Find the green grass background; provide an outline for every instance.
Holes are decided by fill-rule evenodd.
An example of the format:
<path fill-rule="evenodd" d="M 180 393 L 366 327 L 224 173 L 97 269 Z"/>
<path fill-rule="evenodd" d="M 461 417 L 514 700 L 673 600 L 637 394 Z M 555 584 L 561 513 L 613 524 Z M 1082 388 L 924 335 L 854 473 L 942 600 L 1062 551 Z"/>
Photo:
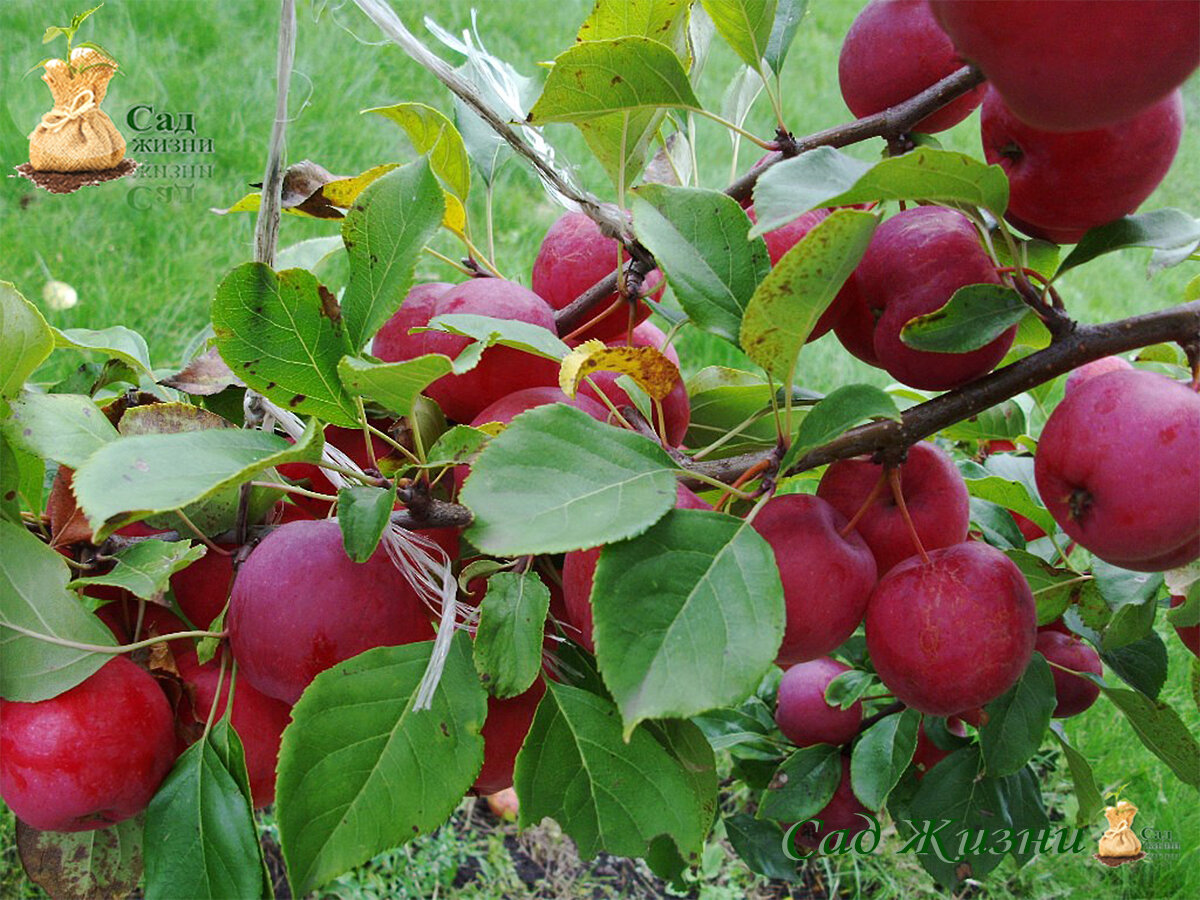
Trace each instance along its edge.
<path fill-rule="evenodd" d="M 59 327 L 127 325 L 147 335 L 156 365 L 173 365 L 204 322 L 215 286 L 230 268 L 252 257 L 253 215 L 218 217 L 208 209 L 228 206 L 260 179 L 273 112 L 277 3 L 264 0 L 110 0 L 79 35 L 112 49 L 124 67 L 103 105 L 130 141 L 135 136 L 123 122 L 128 108 L 145 102 L 159 111 L 194 113 L 198 137 L 212 139 L 214 154 L 140 156 L 142 162 L 212 165 L 211 178 L 124 179 L 64 196 L 48 195 L 19 178 L 0 178 L 0 280 L 10 281 L 37 304 L 48 279 L 66 281 L 78 291 L 79 305 L 67 311 L 42 310 Z M 301 0 L 299 37 L 288 138 L 287 160 L 313 159 L 336 173 L 355 173 L 380 162 L 411 159 L 412 153 L 397 127 L 360 109 L 415 99 L 451 111 L 448 95 L 432 78 L 393 47 L 376 45 L 379 35 L 354 6 L 332 3 L 318 23 L 312 4 Z M 1200 821 L 1195 794 L 1176 781 L 1140 744 L 1111 707 L 1103 703 L 1067 725 L 1068 733 L 1093 763 L 1105 788 L 1129 781 L 1125 794 L 1143 807 L 1138 823 L 1173 831 L 1184 852 L 1111 872 L 1083 858 L 1042 857 L 1018 874 L 1004 866 L 977 895 L 993 897 L 1200 897 Z M 585 0 L 447 0 L 394 5 L 420 37 L 425 14 L 456 33 L 470 26 L 472 5 L 478 7 L 478 29 L 487 47 L 528 75 L 569 45 L 590 4 Z M 7 0 L 0 7 L 0 158 L 6 171 L 28 158 L 26 136 L 50 105 L 48 91 L 27 68 L 48 54 L 40 39 L 46 25 L 64 23 L 85 4 Z M 858 0 L 812 0 L 784 73 L 782 99 L 789 126 L 800 135 L 847 120 L 837 87 L 836 60 L 842 37 L 862 3 Z M 1185 266 L 1146 279 L 1147 251 L 1128 251 L 1070 273 L 1061 286 L 1070 310 L 1082 321 L 1102 321 L 1177 304 L 1190 272 Z M 511 163 L 499 180 L 495 205 L 496 261 L 504 273 L 525 283 L 541 236 L 559 213 L 524 168 Z M 833 867 L 825 875 L 830 889 L 883 897 L 920 896 L 934 893 L 913 859 L 886 854 Z M 1195 211 L 1200 167 L 1200 94 L 1194 78 L 1184 93 L 1190 123 L 1172 172 L 1144 208 L 1175 206 Z M 805 350 L 799 371 L 803 384 L 821 391 L 852 380 L 884 383 L 887 377 L 858 363 L 827 338 Z M 445 848 L 433 838 L 353 877 L 342 896 L 404 896 L 392 864 L 441 866 Z M 571 127 L 555 125 L 547 134 L 587 186 L 608 198 L 613 190 Z M 730 142 L 718 126 L 700 122 L 698 148 L 705 185 L 721 186 L 730 165 Z M 739 65 L 730 50 L 715 45 L 699 87 L 702 99 L 714 108 Z M 1172 651 L 1172 675 L 1165 694 L 1195 729 L 1197 720 L 1187 684 L 1188 656 L 1166 632 Z M 687 368 L 738 360 L 737 351 L 694 333 L 681 340 Z M 337 224 L 284 217 L 280 245 L 337 232 Z M 0 894 L 7 896 L 28 888 L 12 868 L 11 821 L 6 812 Z M 941 138 L 945 146 L 980 155 L 977 114 Z M 747 127 L 765 137 L 773 131 L 769 107 L 761 97 Z M 717 891 L 745 892 L 744 881 L 714 878 L 707 896 L 727 896 Z M 445 277 L 448 271 L 431 257 L 421 264 L 421 276 Z M 868 159 L 879 153 L 879 141 L 850 150 Z M 473 220 L 482 227 L 481 190 L 471 203 Z M 758 155 L 742 146 L 743 169 Z"/>

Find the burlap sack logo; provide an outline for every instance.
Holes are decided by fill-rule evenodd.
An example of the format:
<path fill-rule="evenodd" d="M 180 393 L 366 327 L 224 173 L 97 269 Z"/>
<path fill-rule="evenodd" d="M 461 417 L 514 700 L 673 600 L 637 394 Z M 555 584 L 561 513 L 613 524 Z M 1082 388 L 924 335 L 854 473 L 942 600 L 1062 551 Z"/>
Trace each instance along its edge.
<path fill-rule="evenodd" d="M 100 107 L 109 85 L 119 67 L 112 54 L 92 42 L 73 43 L 80 24 L 101 7 L 74 16 L 70 25 L 47 27 L 43 44 L 64 36 L 67 42 L 66 59 L 49 58 L 38 63 L 30 71 L 43 68 L 42 80 L 48 85 L 54 104 L 29 135 L 29 162 L 17 167 L 17 171 L 40 187 L 55 193 L 69 193 L 84 186 L 120 178 L 133 172 L 137 164 L 125 158 L 126 142 L 110 118 Z"/>
<path fill-rule="evenodd" d="M 1107 866 L 1115 866 L 1138 861 L 1146 856 L 1139 839 L 1133 829 L 1133 820 L 1138 811 L 1138 807 L 1126 800 L 1119 800 L 1115 806 L 1108 806 L 1104 811 L 1109 827 L 1100 838 L 1096 858 Z"/>

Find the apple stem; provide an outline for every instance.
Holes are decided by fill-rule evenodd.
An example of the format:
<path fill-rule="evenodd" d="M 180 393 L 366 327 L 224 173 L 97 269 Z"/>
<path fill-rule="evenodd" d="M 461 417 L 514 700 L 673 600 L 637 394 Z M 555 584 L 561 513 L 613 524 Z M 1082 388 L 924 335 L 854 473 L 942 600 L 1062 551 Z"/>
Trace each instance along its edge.
<path fill-rule="evenodd" d="M 918 553 L 923 563 L 928 564 L 929 558 L 924 548 L 907 508 L 902 491 L 899 468 L 891 467 L 886 470 L 887 475 L 895 502 L 906 525 Z"/>
<path fill-rule="evenodd" d="M 859 508 L 845 526 L 839 530 L 838 535 L 843 538 L 847 537 L 879 496 L 883 489 L 887 478 L 886 469 L 881 475 Z"/>
<path fill-rule="evenodd" d="M 770 459 L 764 459 L 749 468 L 732 483 L 722 494 L 714 506 L 719 512 L 736 491 L 741 496 L 746 497 L 747 495 L 739 492 L 739 489 L 765 471 L 771 463 Z"/>

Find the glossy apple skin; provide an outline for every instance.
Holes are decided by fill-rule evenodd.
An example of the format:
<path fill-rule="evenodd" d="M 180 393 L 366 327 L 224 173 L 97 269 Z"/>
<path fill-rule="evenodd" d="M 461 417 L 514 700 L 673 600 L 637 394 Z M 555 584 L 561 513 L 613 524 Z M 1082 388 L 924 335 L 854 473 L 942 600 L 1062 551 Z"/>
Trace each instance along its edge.
<path fill-rule="evenodd" d="M 970 520 L 969 497 L 965 482 L 948 455 L 930 442 L 920 442 L 909 448 L 907 459 L 899 468 L 900 484 L 906 507 L 925 551 L 951 546 L 966 540 Z M 885 486 L 855 527 L 875 557 L 878 575 L 886 574 L 893 566 L 917 553 L 910 531 L 902 516 L 889 484 Z M 883 467 L 864 458 L 835 461 L 828 469 L 818 485 L 817 496 L 831 504 L 847 520 L 852 519 L 870 494 L 883 472 Z"/>
<path fill-rule="evenodd" d="M 682 375 L 661 403 L 662 407 L 665 434 L 661 435 L 669 445 L 677 447 L 683 443 L 690 421 L 690 405 Z M 617 408 L 634 405 L 627 392 L 616 384 L 619 373 L 599 371 L 589 376 L 592 383 L 584 382 L 579 386 L 578 394 L 593 399 L 602 404 L 601 394 L 607 397 Z M 643 322 L 633 329 L 631 341 L 621 339 L 610 342 L 609 346 L 650 347 L 661 350 L 678 368 L 679 364 L 678 355 L 670 345 L 663 352 L 663 343 L 667 335 L 650 322 Z M 652 426 L 659 432 L 659 422 L 653 421 Z M 608 415 L 608 410 L 605 406 L 606 420 Z"/>
<path fill-rule="evenodd" d="M 902 383 L 924 390 L 948 390 L 989 372 L 1006 355 L 1015 334 L 1015 326 L 982 348 L 966 353 L 937 353 L 915 350 L 902 343 L 899 331 L 909 320 L 942 307 L 960 287 L 975 284 L 1000 284 L 994 264 L 983 248 L 975 228 L 962 213 L 942 207 L 912 207 L 897 214 L 877 228 L 855 272 L 855 282 L 866 311 L 878 316 L 872 336 L 874 354 L 880 366 Z"/>
<path fill-rule="evenodd" d="M 1098 376 L 1113 371 L 1126 371 L 1134 368 L 1124 358 L 1117 356 L 1108 356 L 1087 363 L 1073 370 L 1068 374 L 1064 388 L 1064 395 L 1069 394 L 1084 383 Z"/>
<path fill-rule="evenodd" d="M 538 705 L 545 692 L 545 684 L 539 677 L 527 691 L 512 698 L 500 699 L 489 695 L 487 699 L 487 716 L 481 732 L 484 742 L 484 760 L 482 768 L 471 790 L 478 795 L 491 795 L 512 786 L 515 760 L 528 733 Z"/>
<path fill-rule="evenodd" d="M 223 555 L 209 550 L 203 557 L 170 577 L 170 585 L 180 609 L 198 629 L 206 629 L 225 607 L 233 580 L 233 555 Z M 223 546 L 222 549 L 233 550 L 233 546 Z"/>
<path fill-rule="evenodd" d="M 1181 92 L 1177 91 L 1127 121 L 1095 130 L 1065 133 L 1041 131 L 1020 121 L 1006 106 L 996 90 L 989 90 L 982 106 L 981 129 L 985 158 L 1004 169 L 1010 181 L 1010 199 L 1006 219 L 1029 235 L 1062 244 L 1076 243 L 1089 230 L 1134 212 L 1166 176 L 1177 153 L 1183 132 L 1184 116 Z"/>
<path fill-rule="evenodd" d="M 829 705 L 825 699 L 825 691 L 831 681 L 851 668 L 826 656 L 792 666 L 785 671 L 778 690 L 775 720 L 782 734 L 799 748 L 822 743 L 838 745 L 847 743 L 855 736 L 862 720 L 862 704 L 858 701 L 845 710 Z"/>
<path fill-rule="evenodd" d="M 435 637 L 427 610 L 381 546 L 365 564 L 354 563 L 344 552 L 340 528 L 336 520 L 293 521 L 276 529 L 259 544 L 242 565 L 235 580 L 227 621 L 232 651 L 246 680 L 262 693 L 293 705 L 313 678 L 323 670 L 374 647 L 402 645 Z"/>
<path fill-rule="evenodd" d="M 1136 571 L 1160 571 L 1184 565 L 1200 555 L 1200 397 L 1189 387 L 1156 373 L 1133 369 L 1102 374 L 1078 386 L 1053 410 L 1043 430 L 1035 457 L 1035 476 L 1042 501 L 1068 536 L 1107 562 Z"/>
<path fill-rule="evenodd" d="M 1035 127 L 1052 131 L 1079 131 L 1107 126 L 1133 117 L 1177 88 L 1200 63 L 1200 5 L 1193 0 L 1010 0 L 1004 3 L 930 0 L 931 11 L 962 57 L 975 63 L 1018 116 Z"/>
<path fill-rule="evenodd" d="M 843 537 L 840 533 L 848 519 L 822 498 L 804 493 L 773 496 L 758 512 L 751 525 L 772 547 L 781 575 L 786 606 L 786 630 L 776 661 L 781 667 L 819 658 L 841 645 L 861 623 L 877 576 L 875 559 L 862 537 L 853 529 Z"/>
<path fill-rule="evenodd" d="M 928 564 L 916 556 L 900 564 L 882 577 L 871 599 L 866 618 L 866 635 L 869 654 L 883 683 L 905 704 L 927 714 L 948 716 L 982 706 L 1004 693 L 1017 681 L 1031 659 L 1036 637 L 1036 610 L 1032 593 L 1020 570 L 1003 553 L 982 542 L 967 542 L 928 553 Z"/>
<path fill-rule="evenodd" d="M 907 100 L 964 66 L 949 38 L 934 19 L 926 0 L 871 0 L 856 17 L 845 37 L 839 57 L 838 74 L 842 97 L 855 117 L 865 117 Z M 982 89 L 980 85 L 920 121 L 912 130 L 918 132 L 935 133 L 949 128 L 966 118 L 982 101 Z"/>
<path fill-rule="evenodd" d="M 543 240 L 532 269 L 531 288 L 555 310 L 561 310 L 599 281 L 616 271 L 619 263 L 618 241 L 605 237 L 595 223 L 582 212 L 567 212 L 551 226 Z M 628 333 L 629 319 L 627 308 L 621 308 L 613 311 L 601 321 L 579 335 L 579 341 L 595 338 L 606 341 L 614 340 Z M 594 307 L 593 317 L 620 300 L 618 293 L 614 292 L 606 300 Z M 649 317 L 650 307 L 639 301 L 635 315 L 635 325 Z M 655 269 L 645 279 L 644 286 L 652 290 L 661 280 L 661 273 Z M 660 288 L 652 297 L 658 300 L 662 292 Z"/>
<path fill-rule="evenodd" d="M 232 724 L 242 742 L 254 808 L 262 808 L 273 802 L 275 794 L 276 770 L 282 733 L 291 720 L 291 706 L 259 692 L 243 678 L 238 678 L 235 689 L 231 719 Z M 188 707 L 193 721 L 202 724 L 206 721 L 215 700 L 221 665 L 216 659 L 200 666 L 194 652 L 176 656 L 176 664 L 180 675 L 191 688 L 195 702 Z M 222 682 L 216 714 L 218 718 L 223 715 L 228 701 L 230 675 L 227 671 Z"/>
<path fill-rule="evenodd" d="M 1087 672 L 1099 676 L 1103 675 L 1103 665 L 1096 651 L 1076 636 L 1053 631 L 1039 631 L 1034 648 L 1050 663 L 1080 672 Z M 1092 706 L 1099 697 L 1100 686 L 1082 677 L 1051 666 L 1057 703 L 1052 715 L 1056 718 L 1068 718 L 1079 714 Z"/>
<path fill-rule="evenodd" d="M 794 832 L 794 841 L 812 850 L 817 850 L 822 839 L 833 832 L 843 830 L 847 833 L 841 844 L 843 849 L 857 835 L 872 826 L 866 817 L 871 811 L 861 803 L 853 793 L 849 758 L 842 756 L 842 778 L 830 802 L 812 817 L 822 823 L 820 828 L 807 823 Z"/>
<path fill-rule="evenodd" d="M 594 622 L 591 603 L 591 595 L 595 570 L 601 549 L 597 547 L 569 552 L 565 555 L 562 576 L 563 599 L 566 613 L 564 624 L 567 635 L 590 652 L 595 653 L 593 638 Z M 685 487 L 678 485 L 676 508 L 683 509 L 712 510 L 711 506 Z"/>
<path fill-rule="evenodd" d="M 1181 641 L 1195 656 L 1200 657 L 1200 624 L 1188 626 L 1174 626 Z M 1181 596 L 1171 596 L 1170 601 L 1171 609 L 1183 604 L 1185 598 Z"/>
<path fill-rule="evenodd" d="M 138 814 L 147 806 L 177 756 L 172 714 L 166 696 L 148 673 L 124 657 L 115 657 L 79 685 L 53 698 L 35 703 L 0 701 L 0 794 L 19 819 L 39 830 L 73 832 L 102 828 Z"/>
<path fill-rule="evenodd" d="M 516 283 L 496 278 L 477 278 L 442 291 L 432 291 L 406 312 L 405 305 L 377 334 L 371 345 L 371 353 L 383 361 L 402 361 L 429 353 L 440 353 L 454 358 L 472 342 L 469 338 L 437 332 L 406 333 L 409 328 L 426 324 L 437 315 L 470 314 L 525 322 L 556 332 L 553 311 L 541 297 Z M 559 363 L 503 346 L 495 346 L 485 350 L 479 363 L 473 369 L 458 375 L 446 375 L 432 383 L 424 393 L 438 403 L 448 418 L 458 422 L 470 422 L 479 412 L 503 396 L 528 387 L 556 384 Z"/>

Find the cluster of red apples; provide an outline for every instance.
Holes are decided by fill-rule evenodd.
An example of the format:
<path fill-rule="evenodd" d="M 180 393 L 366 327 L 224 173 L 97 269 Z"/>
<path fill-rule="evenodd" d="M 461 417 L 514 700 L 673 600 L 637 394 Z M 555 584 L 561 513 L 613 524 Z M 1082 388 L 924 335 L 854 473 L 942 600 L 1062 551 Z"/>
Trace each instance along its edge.
<path fill-rule="evenodd" d="M 957 734 L 1020 678 L 1036 650 L 1053 664 L 1058 716 L 1076 715 L 1096 701 L 1096 684 L 1074 673 L 1101 673 L 1097 652 L 1058 626 L 1037 629 L 1034 599 L 1020 571 L 1002 552 L 969 536 L 968 488 L 948 455 L 934 443 L 920 442 L 895 465 L 854 458 L 829 465 L 815 494 L 780 494 L 761 506 L 751 524 L 773 548 L 786 594 L 787 624 L 777 662 L 784 667 L 776 718 L 782 734 L 799 746 L 849 743 L 863 724 L 861 703 L 842 710 L 825 702 L 825 687 L 847 667 L 829 656 L 863 624 L 872 664 L 887 690 L 906 706 L 948 721 Z M 839 75 L 851 111 L 863 116 L 905 99 L 971 60 L 986 73 L 989 83 L 922 121 L 919 131 L 953 126 L 981 103 L 985 154 L 1006 169 L 1013 189 L 1008 221 L 1028 235 L 1065 243 L 1136 208 L 1164 176 L 1178 145 L 1183 118 L 1177 86 L 1197 65 L 1197 3 L 973 3 L 915 0 L 873 0 L 846 39 Z M 328 509 L 288 503 L 285 520 L 254 549 L 234 577 L 231 557 L 211 553 L 171 581 L 180 613 L 204 629 L 228 606 L 226 662 L 237 661 L 231 721 L 243 740 L 255 806 L 272 802 L 279 745 L 292 706 L 318 673 L 369 648 L 427 640 L 435 635 L 430 613 L 381 549 L 363 565 L 350 562 Z M 1158 572 L 1200 558 L 1200 398 L 1194 388 L 1119 361 L 1095 363 L 1076 374 L 1044 430 L 1035 460 L 1041 499 L 1067 535 L 1097 556 L 1125 568 Z M 231 672 L 218 659 L 201 665 L 188 642 L 170 642 L 174 673 L 157 679 L 128 659 L 116 657 L 79 686 L 39 704 L 4 702 L 0 731 L 0 792 L 19 817 L 39 829 L 67 831 L 104 827 L 145 808 L 179 752 L 226 703 Z M 1012 331 L 970 354 L 937 354 L 913 350 L 898 337 L 906 321 L 941 307 L 959 287 L 1004 279 L 971 221 L 956 210 L 922 205 L 894 214 L 878 228 L 860 264 L 811 337 L 833 331 L 849 351 L 914 388 L 944 390 L 967 383 L 996 367 L 1012 343 Z M 370 345 L 379 360 L 402 361 L 432 352 L 457 357 L 470 339 L 438 331 L 416 331 L 441 314 L 469 313 L 519 321 L 555 331 L 555 313 L 623 263 L 619 246 L 582 214 L 568 213 L 549 229 L 527 287 L 497 278 L 417 285 Z M 452 421 L 468 424 L 506 423 L 536 405 L 567 401 L 603 422 L 632 403 L 613 373 L 599 373 L 571 399 L 559 390 L 557 362 L 497 345 L 469 372 L 443 377 L 426 391 Z M 545 687 L 540 680 L 521 697 L 489 701 L 484 733 L 486 758 L 474 790 L 489 794 L 511 785 L 514 761 Z M 591 650 L 591 588 L 599 547 L 547 562 L 556 620 L 566 635 Z M 615 294 L 567 342 L 589 339 L 656 348 L 679 364 L 644 303 Z M 120 596 L 100 613 L 123 642 L 187 629 L 170 612 Z M 683 445 L 691 414 L 681 378 L 650 424 L 670 448 Z M 817 209 L 765 237 L 773 264 L 830 212 Z M 859 827 L 848 769 L 823 818 L 829 828 Z M 915 761 L 922 771 L 947 752 L 923 733 Z M 430 534 L 457 560 L 458 533 L 448 530 Z M 361 449 L 361 434 L 328 435 L 352 454 Z M 680 487 L 679 507 L 708 509 L 709 503 Z M 662 291 L 655 271 L 642 284 L 642 296 Z M 322 489 L 317 469 L 290 472 Z M 1128 478 L 1130 459 L 1153 479 Z M 1137 51 L 1148 45 L 1162 54 L 1149 62 Z M 1063 27 L 1084 19 L 1097 25 L 1089 31 Z"/>

